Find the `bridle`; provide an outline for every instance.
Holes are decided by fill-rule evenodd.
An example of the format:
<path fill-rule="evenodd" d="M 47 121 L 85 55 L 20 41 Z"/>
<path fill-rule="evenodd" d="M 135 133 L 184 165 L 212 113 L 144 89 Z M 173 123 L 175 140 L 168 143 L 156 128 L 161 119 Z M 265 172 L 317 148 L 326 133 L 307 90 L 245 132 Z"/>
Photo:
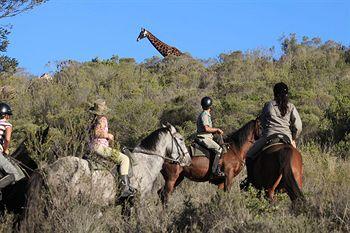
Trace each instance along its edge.
<path fill-rule="evenodd" d="M 180 153 L 178 155 L 175 159 L 164 156 L 160 154 L 155 153 L 151 151 L 142 149 L 134 150 L 133 149 L 132 153 L 141 153 L 149 155 L 153 155 L 164 159 L 170 161 L 174 163 L 179 163 L 179 159 L 180 157 L 184 157 L 190 152 L 185 152 L 180 145 L 180 144 L 177 140 L 176 136 L 172 133 L 170 129 L 167 129 L 171 136 L 172 140 L 172 145 L 170 155 L 171 157 L 174 153 L 174 145 Z"/>

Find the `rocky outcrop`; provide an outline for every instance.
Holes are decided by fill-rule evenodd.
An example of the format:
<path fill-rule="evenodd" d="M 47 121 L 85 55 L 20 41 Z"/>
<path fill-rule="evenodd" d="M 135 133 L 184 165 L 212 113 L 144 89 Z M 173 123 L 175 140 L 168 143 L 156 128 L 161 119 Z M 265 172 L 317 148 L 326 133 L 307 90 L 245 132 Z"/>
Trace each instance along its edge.
<path fill-rule="evenodd" d="M 88 161 L 75 157 L 70 156 L 59 159 L 49 166 L 43 169 L 44 179 L 45 183 L 48 188 L 52 201 L 54 205 L 62 205 L 72 199 L 76 200 L 81 198 L 89 200 L 93 203 L 103 206 L 114 203 L 116 192 L 116 184 L 113 176 L 108 170 L 94 170 L 90 168 Z"/>

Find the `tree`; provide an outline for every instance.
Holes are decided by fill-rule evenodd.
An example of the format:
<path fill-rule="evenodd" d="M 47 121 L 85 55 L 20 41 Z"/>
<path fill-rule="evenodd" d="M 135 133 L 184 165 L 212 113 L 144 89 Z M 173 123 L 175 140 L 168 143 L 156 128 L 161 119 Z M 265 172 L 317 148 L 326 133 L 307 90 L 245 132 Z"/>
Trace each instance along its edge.
<path fill-rule="evenodd" d="M 0 0 L 0 18 L 11 17 L 21 13 L 30 9 L 47 1 L 48 0 Z"/>
<path fill-rule="evenodd" d="M 0 18 L 12 17 L 26 11 L 31 9 L 36 6 L 45 2 L 49 0 L 0 0 Z M 17 67 L 18 63 L 16 59 L 1 55 L 0 62 L 0 72 L 6 72 L 15 71 L 16 67 Z M 11 25 L 0 25 L 0 52 L 6 52 L 8 44 L 9 44 L 8 37 L 10 33 Z"/>

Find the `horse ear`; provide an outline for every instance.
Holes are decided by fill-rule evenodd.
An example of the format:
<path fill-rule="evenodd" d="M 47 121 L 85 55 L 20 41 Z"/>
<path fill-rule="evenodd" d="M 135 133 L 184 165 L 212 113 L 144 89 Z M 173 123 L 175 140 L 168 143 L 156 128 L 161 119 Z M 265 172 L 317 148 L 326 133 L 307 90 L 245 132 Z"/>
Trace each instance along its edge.
<path fill-rule="evenodd" d="M 171 133 L 176 133 L 177 131 L 175 127 L 169 123 L 169 128 Z"/>

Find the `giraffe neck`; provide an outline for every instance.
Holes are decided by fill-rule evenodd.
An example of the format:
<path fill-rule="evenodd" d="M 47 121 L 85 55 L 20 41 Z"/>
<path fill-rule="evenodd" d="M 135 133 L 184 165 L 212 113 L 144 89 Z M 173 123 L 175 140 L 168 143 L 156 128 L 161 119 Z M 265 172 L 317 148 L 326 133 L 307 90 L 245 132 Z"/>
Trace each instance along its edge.
<path fill-rule="evenodd" d="M 171 46 L 168 45 L 160 40 L 151 33 L 152 32 L 147 31 L 147 37 L 148 39 L 151 43 L 159 52 L 162 56 L 166 57 L 168 54 L 169 49 L 171 49 Z"/>

